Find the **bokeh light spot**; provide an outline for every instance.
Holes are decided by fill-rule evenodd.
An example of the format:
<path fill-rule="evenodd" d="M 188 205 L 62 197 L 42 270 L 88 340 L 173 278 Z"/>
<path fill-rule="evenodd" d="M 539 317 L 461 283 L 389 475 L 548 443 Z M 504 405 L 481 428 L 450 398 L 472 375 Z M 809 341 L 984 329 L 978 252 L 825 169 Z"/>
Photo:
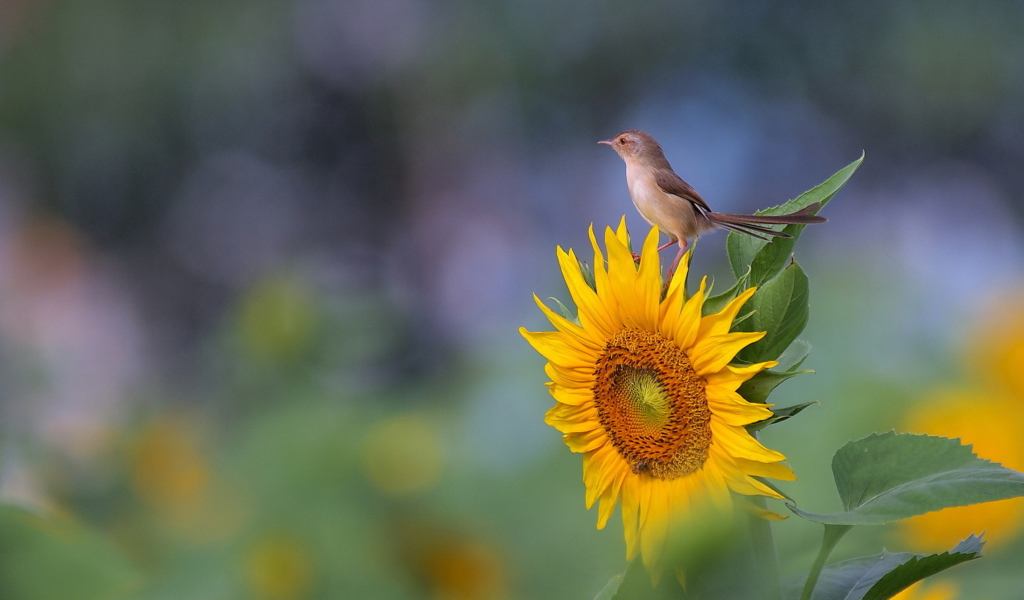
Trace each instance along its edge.
<path fill-rule="evenodd" d="M 387 495 L 398 496 L 424 491 L 436 485 L 440 478 L 443 468 L 443 452 L 440 436 L 434 424 L 424 415 L 404 414 L 390 419 L 379 424 L 370 431 L 366 438 L 364 450 L 364 462 L 369 481 L 379 491 Z"/>

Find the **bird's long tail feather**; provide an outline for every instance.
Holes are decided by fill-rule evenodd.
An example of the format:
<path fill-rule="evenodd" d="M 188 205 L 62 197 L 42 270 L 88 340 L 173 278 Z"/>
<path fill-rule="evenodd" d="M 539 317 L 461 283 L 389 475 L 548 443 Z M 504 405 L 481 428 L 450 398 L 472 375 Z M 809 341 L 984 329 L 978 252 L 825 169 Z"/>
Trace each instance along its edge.
<path fill-rule="evenodd" d="M 768 239 L 763 236 L 780 237 L 792 237 L 788 234 L 761 225 L 786 224 L 811 224 L 827 222 L 826 218 L 815 214 L 821 207 L 821 202 L 816 202 L 797 212 L 785 215 L 748 215 L 708 212 L 704 214 L 713 224 L 726 229 L 743 233 L 763 239 Z"/>

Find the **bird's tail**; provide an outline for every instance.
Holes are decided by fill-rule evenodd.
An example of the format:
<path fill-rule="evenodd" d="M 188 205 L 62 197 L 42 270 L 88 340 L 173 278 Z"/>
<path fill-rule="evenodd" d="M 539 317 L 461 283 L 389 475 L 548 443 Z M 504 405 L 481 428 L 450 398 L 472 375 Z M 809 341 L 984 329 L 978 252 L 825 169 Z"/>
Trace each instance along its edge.
<path fill-rule="evenodd" d="M 729 230 L 747 234 L 758 238 L 768 240 L 765 236 L 778 237 L 793 237 L 786 233 L 762 226 L 776 224 L 798 224 L 803 225 L 827 222 L 826 218 L 815 214 L 821 207 L 821 202 L 816 202 L 795 213 L 783 215 L 748 215 L 708 212 L 704 215 L 715 225 Z"/>

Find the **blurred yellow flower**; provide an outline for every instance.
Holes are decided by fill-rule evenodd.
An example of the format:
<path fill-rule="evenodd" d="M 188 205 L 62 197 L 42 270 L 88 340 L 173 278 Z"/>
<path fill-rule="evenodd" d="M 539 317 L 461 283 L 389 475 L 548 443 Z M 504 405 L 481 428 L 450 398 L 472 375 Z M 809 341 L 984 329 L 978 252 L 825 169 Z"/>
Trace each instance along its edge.
<path fill-rule="evenodd" d="M 387 495 L 398 496 L 411 494 L 429 489 L 439 481 L 443 468 L 443 455 L 441 438 L 435 424 L 425 415 L 410 413 L 390 418 L 372 428 L 366 437 L 363 455 L 364 465 L 371 484 L 379 491 Z"/>
<path fill-rule="evenodd" d="M 506 588 L 504 567 L 499 555 L 490 545 L 475 540 L 448 540 L 429 549 L 428 553 L 422 557 L 424 571 L 433 590 L 435 600 L 500 600 L 506 596 Z"/>
<path fill-rule="evenodd" d="M 1024 405 L 1024 292 L 1010 293 L 995 300 L 990 309 L 985 311 L 986 318 L 976 327 L 974 338 L 968 346 L 968 361 L 976 372 L 987 381 L 1002 387 Z"/>
<path fill-rule="evenodd" d="M 772 416 L 768 406 L 749 403 L 737 393 L 738 386 L 775 362 L 738 366 L 729 365 L 739 351 L 762 338 L 764 333 L 729 333 L 735 316 L 755 290 L 749 288 L 718 313 L 702 317 L 706 278 L 691 298 L 684 297 L 688 263 L 684 260 L 665 290 L 658 251 L 658 229 L 653 228 L 645 240 L 639 266 L 631 255 L 624 218 L 617 231 L 608 228 L 604 236 L 608 265 L 591 228 L 595 291 L 586 281 L 574 252 L 556 251 L 567 286 L 578 309 L 579 325 L 557 314 L 534 298 L 557 331 L 520 333 L 549 361 L 545 368 L 556 404 L 547 414 L 546 422 L 563 433 L 563 439 L 573 452 L 582 453 L 587 507 L 599 500 L 598 528 L 603 528 L 621 496 L 628 560 L 640 552 L 647 569 L 657 578 L 665 542 L 675 522 L 706 501 L 724 510 L 732 506 L 731 493 L 781 497 L 754 477 L 795 478 L 781 454 L 762 446 L 744 426 Z"/>
<path fill-rule="evenodd" d="M 215 477 L 201 440 L 201 420 L 194 415 L 163 415 L 143 427 L 131 449 L 130 457 L 132 486 L 136 494 L 152 507 L 161 524 L 177 537 L 179 541 L 192 545 L 204 545 L 221 542 L 239 532 L 251 515 L 247 500 L 234 491 L 222 478 Z"/>
<path fill-rule="evenodd" d="M 956 585 L 947 581 L 937 581 L 935 582 L 920 582 L 893 596 L 891 600 L 954 600 L 958 595 L 959 591 Z"/>
<path fill-rule="evenodd" d="M 288 535 L 274 535 L 258 542 L 249 551 L 246 557 L 244 568 L 247 586 L 255 598 L 262 600 L 296 600 L 307 596 L 313 587 L 314 579 L 312 556 L 306 544 L 299 538 Z"/>
<path fill-rule="evenodd" d="M 256 358 L 286 363 L 303 355 L 312 342 L 318 326 L 318 317 L 315 302 L 310 292 L 297 278 L 278 275 L 262 280 L 246 293 L 239 312 L 238 332 L 245 351 Z"/>
<path fill-rule="evenodd" d="M 159 509 L 187 510 L 196 506 L 209 485 L 210 473 L 207 463 L 200 450 L 194 423 L 183 417 L 168 417 L 160 418 L 144 426 L 132 451 L 132 481 L 135 492 L 151 505 Z"/>
<path fill-rule="evenodd" d="M 918 404 L 905 421 L 904 428 L 909 432 L 931 434 L 960 439 L 967 444 L 972 444 L 977 455 L 1017 470 L 1024 470 L 1024 403 L 1017 398 L 995 392 L 973 390 L 938 394 L 927 402 Z M 1024 524 L 1024 497 L 995 502 L 947 509 L 923 515 L 901 522 L 901 531 L 910 544 L 920 551 L 939 552 L 950 549 L 958 542 L 973 533 L 985 533 L 989 548 L 996 547 L 1018 535 Z"/>

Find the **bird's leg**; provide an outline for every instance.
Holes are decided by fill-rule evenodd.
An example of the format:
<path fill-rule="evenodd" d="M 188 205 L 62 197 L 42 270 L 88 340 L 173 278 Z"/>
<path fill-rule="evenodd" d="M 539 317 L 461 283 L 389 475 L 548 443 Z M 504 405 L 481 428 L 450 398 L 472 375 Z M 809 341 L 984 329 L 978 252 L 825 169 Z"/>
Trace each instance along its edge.
<path fill-rule="evenodd" d="M 659 247 L 657 250 L 659 253 L 669 247 L 677 243 L 677 240 L 673 238 L 669 238 L 671 239 L 665 244 Z M 635 262 L 640 263 L 640 256 L 635 253 L 631 253 L 633 258 Z"/>
<path fill-rule="evenodd" d="M 688 242 L 685 237 L 681 237 L 678 241 L 679 249 L 666 275 L 666 286 L 670 280 L 671 281 L 673 275 L 681 258 L 687 249 Z"/>

